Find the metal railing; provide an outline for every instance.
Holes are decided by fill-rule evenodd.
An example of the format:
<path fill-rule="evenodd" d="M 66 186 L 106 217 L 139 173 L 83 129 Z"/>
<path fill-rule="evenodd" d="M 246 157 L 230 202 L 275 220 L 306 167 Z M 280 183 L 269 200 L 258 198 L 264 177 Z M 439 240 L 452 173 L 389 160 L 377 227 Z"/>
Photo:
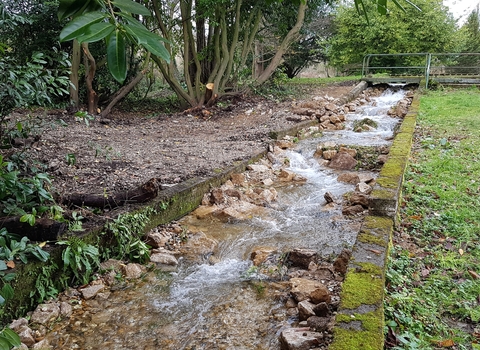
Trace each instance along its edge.
<path fill-rule="evenodd" d="M 428 88 L 429 84 L 432 80 L 440 83 L 480 84 L 480 53 L 399 53 L 397 54 L 370 54 L 365 56 L 363 60 L 362 73 L 362 79 L 368 81 L 400 81 L 400 77 L 407 81 L 411 81 L 425 79 L 425 87 Z"/>

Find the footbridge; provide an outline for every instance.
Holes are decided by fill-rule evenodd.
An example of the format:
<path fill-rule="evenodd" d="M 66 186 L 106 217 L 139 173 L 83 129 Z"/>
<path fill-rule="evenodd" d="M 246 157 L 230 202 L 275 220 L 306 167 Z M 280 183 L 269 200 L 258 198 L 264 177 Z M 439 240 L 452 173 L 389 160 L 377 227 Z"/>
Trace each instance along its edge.
<path fill-rule="evenodd" d="M 417 84 L 425 86 L 427 88 L 436 85 L 475 85 L 480 86 L 480 53 L 399 53 L 397 54 L 369 54 L 364 57 L 362 69 L 362 80 L 372 84 L 384 83 L 391 84 Z"/>

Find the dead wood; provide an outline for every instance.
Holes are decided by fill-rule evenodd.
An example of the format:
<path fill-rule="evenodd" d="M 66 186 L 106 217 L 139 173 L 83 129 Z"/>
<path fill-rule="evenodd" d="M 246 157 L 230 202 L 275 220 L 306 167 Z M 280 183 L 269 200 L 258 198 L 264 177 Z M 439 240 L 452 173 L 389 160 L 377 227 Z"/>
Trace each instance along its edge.
<path fill-rule="evenodd" d="M 17 217 L 7 217 L 0 219 L 0 227 L 5 228 L 9 233 L 16 234 L 22 237 L 25 236 L 32 241 L 49 241 L 56 240 L 66 231 L 66 224 L 62 222 L 58 222 L 48 218 L 42 218 L 36 219 L 35 224 L 32 226 L 25 222 L 20 222 L 20 217 L 16 216 Z"/>
<path fill-rule="evenodd" d="M 143 203 L 153 199 L 157 196 L 160 188 L 160 184 L 158 180 L 154 178 L 152 178 L 144 184 L 136 189 L 125 191 L 115 193 L 111 195 L 99 194 L 77 193 L 73 193 L 58 199 L 60 203 L 69 206 L 76 206 L 81 207 L 85 206 L 104 209 L 107 208 L 111 209 L 131 203 Z"/>

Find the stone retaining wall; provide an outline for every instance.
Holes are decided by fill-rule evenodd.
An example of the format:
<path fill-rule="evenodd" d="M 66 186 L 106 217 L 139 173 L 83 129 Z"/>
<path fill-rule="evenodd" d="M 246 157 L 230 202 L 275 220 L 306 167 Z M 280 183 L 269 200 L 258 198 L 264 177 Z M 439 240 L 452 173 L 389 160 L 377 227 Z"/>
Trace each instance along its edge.
<path fill-rule="evenodd" d="M 341 293 L 341 302 L 336 319 L 337 323 L 334 332 L 334 339 L 329 350 L 384 350 L 384 310 L 383 306 L 386 264 L 392 235 L 394 227 L 398 220 L 398 207 L 401 197 L 401 190 L 405 171 L 410 153 L 419 105 L 419 97 L 415 96 L 408 113 L 405 117 L 392 144 L 388 158 L 379 175 L 376 186 L 371 194 L 369 213 L 364 222 L 355 244 Z"/>

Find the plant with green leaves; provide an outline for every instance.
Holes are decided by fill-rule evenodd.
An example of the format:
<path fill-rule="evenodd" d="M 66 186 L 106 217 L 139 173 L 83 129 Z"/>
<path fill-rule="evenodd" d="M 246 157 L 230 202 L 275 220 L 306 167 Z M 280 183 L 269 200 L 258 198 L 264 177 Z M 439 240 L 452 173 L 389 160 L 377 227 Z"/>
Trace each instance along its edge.
<path fill-rule="evenodd" d="M 8 328 L 4 328 L 0 333 L 0 350 L 9 350 L 13 348 L 11 347 L 20 347 L 22 343 L 21 342 L 20 337 L 12 330 Z"/>
<path fill-rule="evenodd" d="M 49 256 L 49 253 L 45 251 L 37 244 L 30 244 L 28 237 L 20 237 L 14 234 L 8 233 L 5 228 L 0 228 L 0 259 L 8 261 L 21 260 L 25 265 L 28 261 L 28 258 L 33 256 L 40 261 L 44 262 L 48 260 Z"/>
<path fill-rule="evenodd" d="M 110 248 L 103 250 L 103 257 L 105 258 L 129 259 L 127 260 L 143 263 L 147 262 L 149 258 L 149 246 L 140 239 L 144 234 L 145 227 L 149 219 L 148 216 L 148 212 L 155 209 L 147 209 L 147 212 L 139 212 L 127 215 L 119 215 L 119 217 L 106 225 L 106 232 L 103 234 L 111 234 L 114 241 Z"/>
<path fill-rule="evenodd" d="M 69 271 L 73 273 L 75 277 L 74 280 L 80 283 L 85 284 L 89 283 L 93 274 L 99 266 L 100 262 L 99 260 L 100 256 L 98 248 L 87 243 L 75 236 L 71 236 L 68 240 L 58 241 L 57 244 L 66 246 L 62 253 L 62 259 L 64 267 L 64 271 Z"/>
<path fill-rule="evenodd" d="M 151 32 L 134 16 L 152 16 L 151 12 L 144 6 L 132 0 L 61 0 L 58 12 L 59 19 L 74 18 L 63 29 L 60 34 L 60 41 L 67 41 L 75 39 L 80 43 L 88 43 L 105 40 L 107 45 L 107 60 L 110 73 L 118 81 L 122 84 L 127 75 L 127 67 L 126 46 L 128 42 L 134 42 L 165 61 L 169 61 L 170 57 L 162 42 L 166 41 L 162 37 Z"/>

